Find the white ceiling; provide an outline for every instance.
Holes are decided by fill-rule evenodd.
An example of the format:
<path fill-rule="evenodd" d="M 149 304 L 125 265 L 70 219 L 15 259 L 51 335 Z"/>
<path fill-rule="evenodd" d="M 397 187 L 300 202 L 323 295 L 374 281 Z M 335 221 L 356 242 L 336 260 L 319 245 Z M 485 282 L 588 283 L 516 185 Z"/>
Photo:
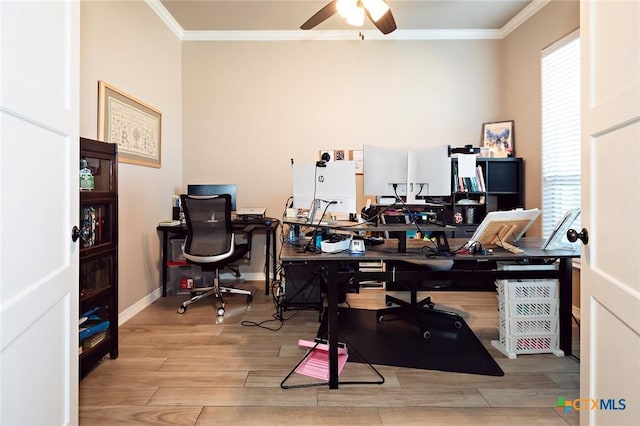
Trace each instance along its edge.
<path fill-rule="evenodd" d="M 286 39 L 323 38 L 321 36 L 341 34 L 349 38 L 361 31 L 375 38 L 406 39 L 435 38 L 502 38 L 550 0 L 387 0 L 399 29 L 387 36 L 382 36 L 369 21 L 363 28 L 349 27 L 339 15 L 335 15 L 311 30 L 305 31 L 299 29 L 300 25 L 331 0 L 145 0 L 182 39 L 267 39 L 271 38 Z"/>

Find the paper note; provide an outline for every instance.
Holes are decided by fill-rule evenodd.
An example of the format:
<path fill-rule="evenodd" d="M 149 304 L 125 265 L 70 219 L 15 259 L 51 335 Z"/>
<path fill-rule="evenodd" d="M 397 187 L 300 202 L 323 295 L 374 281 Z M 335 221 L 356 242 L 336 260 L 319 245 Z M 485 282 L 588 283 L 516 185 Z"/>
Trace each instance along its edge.
<path fill-rule="evenodd" d="M 476 177 L 476 154 L 458 154 L 458 175 L 461 177 Z"/>

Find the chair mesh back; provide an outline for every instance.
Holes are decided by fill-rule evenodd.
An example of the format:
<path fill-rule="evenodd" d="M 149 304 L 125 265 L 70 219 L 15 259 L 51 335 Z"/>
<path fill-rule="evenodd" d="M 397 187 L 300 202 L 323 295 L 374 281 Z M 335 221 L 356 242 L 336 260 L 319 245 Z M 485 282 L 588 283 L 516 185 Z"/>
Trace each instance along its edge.
<path fill-rule="evenodd" d="M 216 256 L 227 253 L 231 254 L 233 249 L 232 245 L 231 196 L 227 194 L 206 196 L 183 195 L 181 198 L 187 226 L 187 235 L 184 248 L 185 253 L 197 256 Z"/>

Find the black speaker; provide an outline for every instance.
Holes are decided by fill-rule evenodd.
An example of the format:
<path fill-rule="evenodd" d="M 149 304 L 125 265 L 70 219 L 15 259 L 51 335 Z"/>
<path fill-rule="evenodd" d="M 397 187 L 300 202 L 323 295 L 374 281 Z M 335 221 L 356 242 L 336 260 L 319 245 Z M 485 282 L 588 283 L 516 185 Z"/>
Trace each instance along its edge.
<path fill-rule="evenodd" d="M 315 308 L 322 309 L 321 278 L 321 266 L 313 263 L 284 263 L 285 291 L 283 301 L 284 309 L 290 309 Z"/>

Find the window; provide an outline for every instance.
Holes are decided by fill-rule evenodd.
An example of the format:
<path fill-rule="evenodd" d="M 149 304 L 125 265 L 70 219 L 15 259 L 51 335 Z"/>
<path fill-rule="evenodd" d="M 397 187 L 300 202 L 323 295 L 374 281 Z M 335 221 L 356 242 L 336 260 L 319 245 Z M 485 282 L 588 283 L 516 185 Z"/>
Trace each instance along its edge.
<path fill-rule="evenodd" d="M 581 181 L 580 158 L 580 47 L 579 32 L 578 30 L 543 50 L 541 63 L 542 71 L 542 187 L 543 237 L 548 237 L 556 223 L 567 210 L 580 207 L 580 193 Z"/>

